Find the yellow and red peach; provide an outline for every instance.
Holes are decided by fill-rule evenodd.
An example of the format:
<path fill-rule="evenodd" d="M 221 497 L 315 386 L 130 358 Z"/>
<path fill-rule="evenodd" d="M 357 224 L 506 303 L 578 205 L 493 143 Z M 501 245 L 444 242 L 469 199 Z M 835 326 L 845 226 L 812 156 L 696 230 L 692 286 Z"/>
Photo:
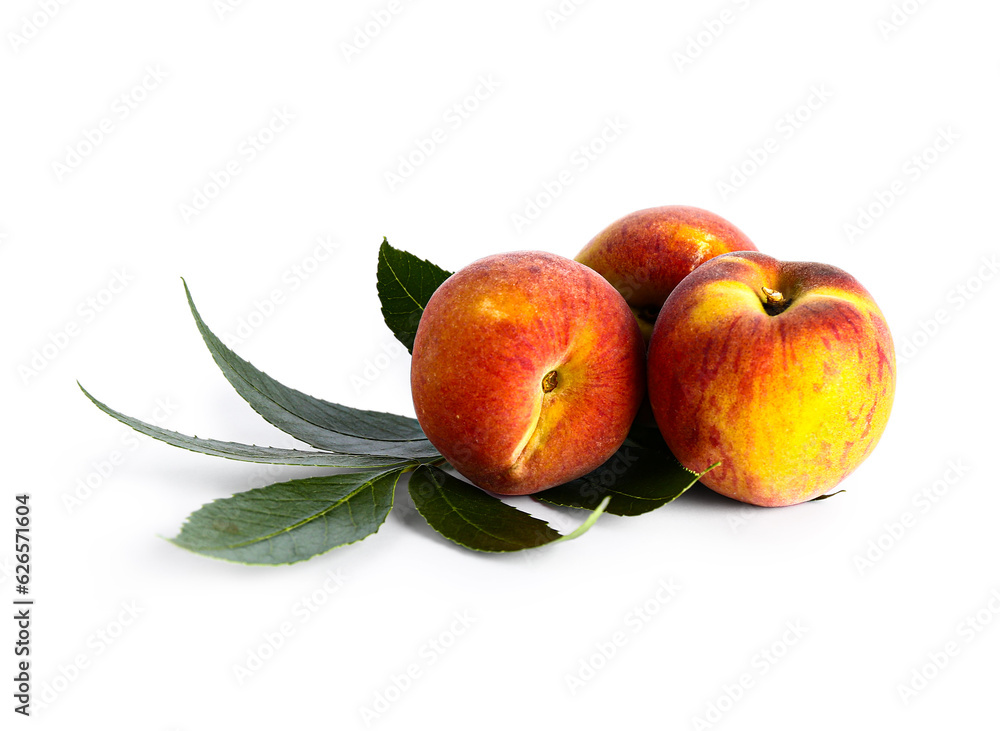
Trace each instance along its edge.
<path fill-rule="evenodd" d="M 765 506 L 791 505 L 822 495 L 845 479 L 871 453 L 885 429 L 893 401 L 896 371 L 893 344 L 888 325 L 869 292 L 843 269 L 816 263 L 783 262 L 756 252 L 724 254 L 699 267 L 676 287 L 663 305 L 651 337 L 648 356 L 648 393 L 657 423 L 669 448 L 685 467 L 699 472 L 719 460 L 722 464 L 700 480 L 715 491 L 744 502 Z"/>

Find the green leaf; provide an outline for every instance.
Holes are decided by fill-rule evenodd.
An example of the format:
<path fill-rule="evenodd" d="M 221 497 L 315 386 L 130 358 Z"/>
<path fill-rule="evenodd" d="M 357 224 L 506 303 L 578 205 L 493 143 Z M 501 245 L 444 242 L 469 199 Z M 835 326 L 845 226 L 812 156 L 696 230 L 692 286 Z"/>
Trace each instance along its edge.
<path fill-rule="evenodd" d="M 396 465 L 406 465 L 407 461 L 398 458 L 318 452 L 250 445 L 193 437 L 164 429 L 125 415 L 109 407 L 98 400 L 78 384 L 85 395 L 100 409 L 114 418 L 139 432 L 169 444 L 203 454 L 228 458 L 241 461 L 272 464 L 356 468 L 386 467 Z"/>
<path fill-rule="evenodd" d="M 534 495 L 540 501 L 555 505 L 594 510 L 605 498 L 610 497 L 606 512 L 621 516 L 635 516 L 651 511 L 672 501 L 684 493 L 717 464 L 702 473 L 695 473 L 681 466 L 653 429 L 635 430 L 617 452 L 598 469 L 578 479 Z"/>
<path fill-rule="evenodd" d="M 562 536 L 557 542 L 572 540 L 581 536 L 589 530 L 596 522 L 599 517 L 606 512 L 606 509 L 610 502 L 611 497 L 607 496 L 601 502 L 588 516 L 584 522 L 576 529 L 570 533 Z"/>
<path fill-rule="evenodd" d="M 538 547 L 564 540 L 569 540 L 583 534 L 597 520 L 603 508 L 596 510 L 580 528 L 564 537 L 543 521 L 508 505 L 478 488 L 436 467 L 424 465 L 414 470 L 409 483 L 409 492 L 419 513 L 423 516 L 434 530 L 455 543 L 474 550 L 488 552 L 509 552 Z"/>
<path fill-rule="evenodd" d="M 404 470 L 394 469 L 387 471 L 369 471 L 303 479 L 273 484 L 212 502 L 190 515 L 178 536 L 170 540 L 177 545 L 203 555 L 246 564 L 288 564 L 308 559 L 337 547 L 358 541 L 376 532 L 391 510 L 396 482 Z"/>
<path fill-rule="evenodd" d="M 397 339 L 412 353 L 414 337 L 425 306 L 436 289 L 452 274 L 425 260 L 420 259 L 407 252 L 393 248 L 384 237 L 380 248 L 377 272 L 377 289 L 381 303 L 384 320 Z"/>
<path fill-rule="evenodd" d="M 806 502 L 812 502 L 825 500 L 835 496 L 842 493 L 846 492 L 846 490 L 842 489 L 835 492 L 826 494 L 813 498 Z"/>
<path fill-rule="evenodd" d="M 398 415 L 355 409 L 324 401 L 287 387 L 254 367 L 223 344 L 207 327 L 194 304 L 191 294 L 185 281 L 184 286 L 190 308 L 200 332 L 216 363 L 230 383 L 252 408 L 272 425 L 314 447 L 343 454 L 387 456 L 411 460 L 440 457 L 439 453 L 424 436 L 416 420 Z"/>

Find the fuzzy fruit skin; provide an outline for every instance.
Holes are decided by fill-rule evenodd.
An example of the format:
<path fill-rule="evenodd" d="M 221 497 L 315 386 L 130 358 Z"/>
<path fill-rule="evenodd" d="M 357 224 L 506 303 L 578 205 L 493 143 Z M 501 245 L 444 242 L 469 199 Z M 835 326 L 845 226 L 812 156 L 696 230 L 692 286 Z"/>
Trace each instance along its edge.
<path fill-rule="evenodd" d="M 458 471 L 476 485 L 495 493 L 509 495 L 529 494 L 572 480 L 600 466 L 623 442 L 645 392 L 645 357 L 643 339 L 626 303 L 608 282 L 591 270 L 567 258 L 542 252 L 512 252 L 482 258 L 448 278 L 433 294 L 422 315 L 415 338 L 411 368 L 411 386 L 416 416 L 429 440 Z M 558 383 L 547 393 L 542 382 L 551 371 L 556 371 Z"/>
<path fill-rule="evenodd" d="M 650 336 L 657 313 L 673 289 L 698 266 L 720 254 L 738 251 L 757 251 L 756 247 L 742 231 L 718 215 L 696 207 L 674 205 L 650 208 L 630 213 L 611 224 L 593 238 L 576 256 L 576 260 L 600 273 L 619 291 L 630 305 L 647 341 Z"/>
<path fill-rule="evenodd" d="M 885 429 L 893 401 L 896 371 L 893 343 L 886 321 L 871 296 L 848 272 L 818 263 L 782 262 L 758 252 L 725 254 L 699 267 L 674 290 L 662 309 L 651 338 L 648 359 L 649 396 L 658 426 L 667 444 L 684 467 L 700 472 L 721 459 L 722 464 L 700 480 L 720 494 L 760 506 L 792 505 L 822 495 L 842 481 L 870 454 Z M 763 286 L 779 292 L 791 303 L 784 311 L 772 316 L 765 312 Z"/>

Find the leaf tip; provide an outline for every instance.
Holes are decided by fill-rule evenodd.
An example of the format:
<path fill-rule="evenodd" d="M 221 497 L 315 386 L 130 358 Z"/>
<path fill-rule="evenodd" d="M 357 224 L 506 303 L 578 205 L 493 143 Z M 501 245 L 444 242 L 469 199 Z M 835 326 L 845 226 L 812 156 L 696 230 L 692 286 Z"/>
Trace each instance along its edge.
<path fill-rule="evenodd" d="M 605 511 L 611 500 L 611 495 L 606 495 L 580 526 L 570 533 L 564 535 L 552 543 L 562 542 L 572 540 L 581 536 L 591 528 Z"/>
<path fill-rule="evenodd" d="M 822 495 L 813 498 L 806 502 L 812 502 L 824 500 L 846 492 L 846 489 L 842 489 L 835 492 Z"/>
<path fill-rule="evenodd" d="M 91 402 L 100 407 L 103 408 L 103 404 L 101 404 L 77 379 L 76 383 L 82 392 Z"/>

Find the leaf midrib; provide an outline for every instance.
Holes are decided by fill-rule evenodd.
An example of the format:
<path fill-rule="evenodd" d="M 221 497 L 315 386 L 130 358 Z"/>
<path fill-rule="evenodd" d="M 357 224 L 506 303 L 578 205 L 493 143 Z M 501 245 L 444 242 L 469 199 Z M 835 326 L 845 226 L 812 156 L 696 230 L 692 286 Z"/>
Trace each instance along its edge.
<path fill-rule="evenodd" d="M 402 474 L 403 468 L 395 468 L 379 473 L 339 500 L 332 502 L 324 509 L 286 528 L 239 543 L 218 545 L 202 545 L 197 550 L 234 550 L 272 539 L 282 534 L 287 533 L 324 516 L 371 485 L 378 480 L 394 472 Z M 358 527 L 351 513 L 351 524 Z M 247 507 L 240 507 L 240 513 L 246 511 Z M 272 499 L 283 500 L 283 498 L 269 498 Z"/>
<path fill-rule="evenodd" d="M 379 255 L 402 290 L 418 308 L 422 313 L 424 310 L 424 306 L 413 296 L 397 274 L 394 268 L 386 256 L 384 250 L 380 249 Z"/>
<path fill-rule="evenodd" d="M 448 505 L 452 512 L 468 524 L 481 532 L 502 543 L 521 548 L 532 547 L 525 544 L 517 543 L 510 540 L 493 534 L 467 518 L 458 510 L 448 498 L 441 486 L 437 481 L 433 473 L 429 473 L 429 477 L 434 483 L 440 497 Z M 551 528 L 546 522 L 546 527 Z"/>

